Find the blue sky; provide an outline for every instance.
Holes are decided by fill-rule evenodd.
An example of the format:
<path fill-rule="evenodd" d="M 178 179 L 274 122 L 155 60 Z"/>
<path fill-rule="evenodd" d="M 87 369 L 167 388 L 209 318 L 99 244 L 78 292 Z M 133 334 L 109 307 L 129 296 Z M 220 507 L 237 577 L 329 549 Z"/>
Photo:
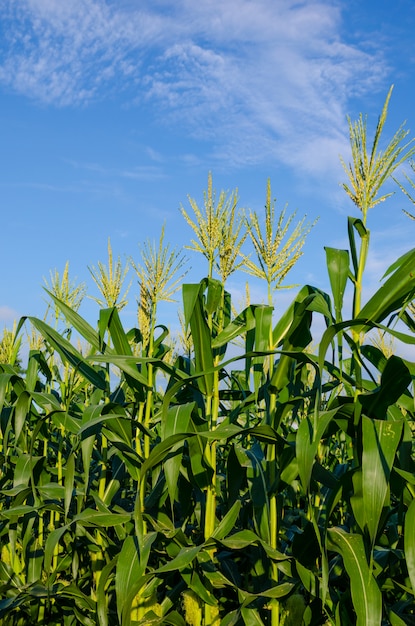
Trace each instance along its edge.
<path fill-rule="evenodd" d="M 201 202 L 210 170 L 216 191 L 238 189 L 241 206 L 262 212 L 268 177 L 279 209 L 288 203 L 288 209 L 312 221 L 319 216 L 290 282 L 328 288 L 323 246 L 346 247 L 346 217 L 357 212 L 339 185 L 345 178 L 338 156 L 349 158 L 346 114 L 356 119 L 360 111 L 368 114 L 368 126 L 372 132 L 391 83 L 395 84 L 385 135 L 390 137 L 405 119 L 415 137 L 415 50 L 413 42 L 415 7 L 413 0 L 380 1 L 200 0 L 3 0 L 0 6 L 0 198 L 2 233 L 1 258 L 0 327 L 23 315 L 43 316 L 45 305 L 42 284 L 54 268 L 61 272 L 68 260 L 72 279 L 87 282 L 89 294 L 97 295 L 87 267 L 107 260 L 107 240 L 110 235 L 114 255 L 139 260 L 139 244 L 148 238 L 157 240 L 164 222 L 168 241 L 179 249 L 189 243 L 192 233 L 178 212 L 181 204 L 188 210 L 188 195 Z M 372 250 L 367 272 L 367 290 L 373 289 L 385 268 L 401 253 L 413 247 L 414 224 L 400 210 L 413 208 L 398 190 L 393 198 L 375 208 L 367 221 L 372 234 Z M 207 271 L 202 258 L 189 251 L 189 280 L 199 281 Z M 245 273 L 231 278 L 229 288 L 238 296 L 244 291 Z M 134 281 L 126 314 L 134 318 L 137 287 Z M 88 299 L 80 310 L 93 322 L 96 305 Z M 294 295 L 281 292 L 281 307 Z M 253 297 L 262 298 L 259 288 Z"/>

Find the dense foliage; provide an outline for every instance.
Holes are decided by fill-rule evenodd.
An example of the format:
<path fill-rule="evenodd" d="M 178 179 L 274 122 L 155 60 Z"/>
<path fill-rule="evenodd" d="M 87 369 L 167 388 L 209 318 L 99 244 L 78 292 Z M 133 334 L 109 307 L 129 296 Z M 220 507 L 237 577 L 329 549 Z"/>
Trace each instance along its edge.
<path fill-rule="evenodd" d="M 352 156 L 346 189 L 363 215 L 347 219 L 349 250 L 326 248 L 331 294 L 307 285 L 300 289 L 286 312 L 276 320 L 271 297 L 297 258 L 309 228 L 301 220 L 284 244 L 292 218 L 275 217 L 268 186 L 264 230 L 257 215 L 251 213 L 246 223 L 236 211 L 235 196 L 214 198 L 210 178 L 203 211 L 191 200 L 195 217 L 181 211 L 197 236 L 191 245 L 208 260 L 208 275 L 198 284 L 182 284 L 184 334 L 181 348 L 171 346 L 168 328 L 157 321 L 157 303 L 171 297 L 178 285 L 183 259 L 163 244 L 143 246 L 143 263 L 134 265 L 140 285 L 139 327 L 125 331 L 119 311 L 125 303 L 120 287 L 125 274 L 109 253 L 109 266 L 91 270 L 103 296 L 96 328 L 80 316 L 70 294 L 80 295 L 76 289 L 63 290 L 55 274 L 49 293 L 56 322 L 63 316 L 66 329 L 37 318 L 24 318 L 8 337 L 9 361 L 0 365 L 0 621 L 6 626 L 34 624 L 93 625 L 167 624 L 199 626 L 356 624 L 362 626 L 415 624 L 415 560 L 414 363 L 387 351 L 389 336 L 411 345 L 415 343 L 415 323 L 408 308 L 415 295 L 415 248 L 399 258 L 389 269 L 379 290 L 363 304 L 362 281 L 369 248 L 367 211 L 375 205 L 382 185 L 412 152 L 401 128 L 384 151 L 378 151 L 390 93 L 379 121 L 371 152 L 367 153 L 365 121 L 350 125 Z M 250 304 L 234 315 L 225 280 L 245 259 L 238 254 L 245 240 L 252 241 L 255 254 L 244 265 L 268 284 L 268 304 Z M 20 337 L 29 322 L 34 333 L 26 362 L 16 362 Z M 349 280 L 354 294 L 352 318 L 343 320 L 343 298 Z M 311 325 L 316 316 L 323 320 L 325 331 L 313 351 Z M 369 338 L 374 329 L 380 329 L 384 340 L 378 346 Z M 389 323 L 400 316 L 400 331 Z"/>

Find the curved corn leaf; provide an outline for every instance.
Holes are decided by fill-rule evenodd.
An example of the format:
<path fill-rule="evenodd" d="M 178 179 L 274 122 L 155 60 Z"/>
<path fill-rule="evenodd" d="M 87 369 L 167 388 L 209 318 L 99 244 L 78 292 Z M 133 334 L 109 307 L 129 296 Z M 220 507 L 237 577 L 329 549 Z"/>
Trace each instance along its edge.
<path fill-rule="evenodd" d="M 195 402 L 170 407 L 165 415 L 161 425 L 161 436 L 163 440 L 174 434 L 186 432 L 188 429 L 192 412 L 195 406 Z M 164 471 L 170 499 L 172 510 L 175 497 L 182 458 L 181 451 L 182 445 L 180 442 L 171 448 L 169 456 L 164 463 Z"/>
<path fill-rule="evenodd" d="M 389 315 L 400 310 L 412 300 L 415 294 L 415 248 L 404 255 L 388 270 L 387 275 L 394 269 L 393 273 L 363 307 L 359 313 L 359 318 L 378 323 L 382 322 Z"/>
<path fill-rule="evenodd" d="M 183 287 L 183 301 L 185 320 L 186 325 L 190 325 L 195 355 L 196 374 L 201 374 L 198 379 L 198 383 L 202 392 L 207 395 L 212 395 L 214 382 L 213 369 L 213 356 L 211 335 L 205 314 L 203 298 L 203 285 L 184 284 Z"/>
<path fill-rule="evenodd" d="M 393 355 L 386 361 L 381 377 L 379 388 L 372 393 L 359 395 L 359 400 L 368 416 L 375 418 L 382 419 L 386 418 L 386 414 L 388 407 L 395 403 L 406 390 L 411 383 L 412 378 L 409 370 L 402 359 Z"/>
<path fill-rule="evenodd" d="M 179 552 L 176 557 L 164 565 L 158 568 L 156 571 L 157 574 L 165 573 L 177 570 L 179 571 L 185 568 L 190 565 L 199 553 L 203 548 L 203 544 L 195 546 L 187 547 L 183 547 Z"/>
<path fill-rule="evenodd" d="M 60 355 L 63 361 L 70 364 L 76 369 L 91 383 L 99 389 L 106 390 L 106 381 L 85 359 L 72 345 L 68 340 L 61 336 L 58 332 L 41 320 L 33 317 L 27 317 L 33 325 Z"/>
<path fill-rule="evenodd" d="M 267 305 L 250 305 L 234 318 L 219 334 L 212 342 L 212 346 L 215 348 L 220 347 L 226 344 L 256 327 L 258 316 L 262 316 L 264 313 L 268 315 L 274 308 Z M 261 349 L 266 349 L 268 346 L 268 336 L 266 344 Z"/>
<path fill-rule="evenodd" d="M 296 435 L 296 454 L 300 479 L 305 491 L 308 491 L 310 483 L 312 471 L 315 459 L 320 441 L 329 424 L 336 415 L 338 408 L 323 413 L 319 416 L 316 428 L 313 420 L 308 416 L 301 422 Z"/>
<path fill-rule="evenodd" d="M 345 567 L 350 579 L 351 592 L 354 609 L 357 617 L 356 626 L 380 626 L 382 621 L 382 595 L 377 583 L 368 566 L 363 539 L 361 535 L 346 532 L 339 527 L 328 528 L 328 549 L 335 551 L 341 554 Z"/>
<path fill-rule="evenodd" d="M 373 545 L 376 538 L 383 508 L 387 503 L 389 491 L 390 476 L 396 452 L 402 434 L 403 420 L 395 422 L 371 419 L 363 415 L 362 420 L 363 442 L 362 465 L 362 490 L 365 521 Z"/>
<path fill-rule="evenodd" d="M 328 270 L 334 305 L 336 322 L 341 321 L 342 315 L 343 299 L 349 273 L 349 254 L 347 250 L 336 249 L 325 246 L 327 267 Z"/>
<path fill-rule="evenodd" d="M 128 626 L 131 621 L 131 605 L 135 595 L 142 585 L 145 571 L 150 553 L 151 547 L 158 533 L 153 532 L 146 535 L 143 540 L 143 544 L 140 545 L 137 537 L 133 536 L 127 536 L 124 541 L 121 551 L 118 556 L 116 567 L 115 584 L 118 617 L 121 624 Z"/>
<path fill-rule="evenodd" d="M 415 595 L 415 535 L 414 531 L 415 527 L 415 500 L 412 501 L 405 515 L 404 538 L 404 543 L 405 559 L 414 597 Z"/>

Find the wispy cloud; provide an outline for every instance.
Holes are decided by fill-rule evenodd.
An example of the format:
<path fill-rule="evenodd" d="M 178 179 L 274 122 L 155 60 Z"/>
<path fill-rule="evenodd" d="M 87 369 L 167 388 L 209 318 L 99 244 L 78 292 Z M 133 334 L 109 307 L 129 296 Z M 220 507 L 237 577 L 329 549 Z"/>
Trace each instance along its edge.
<path fill-rule="evenodd" d="M 81 162 L 72 160 L 66 160 L 71 166 L 77 169 L 84 170 L 95 173 L 106 178 L 115 178 L 113 179 L 123 178 L 135 180 L 144 180 L 151 181 L 166 178 L 166 174 L 163 172 L 162 168 L 156 165 L 139 165 L 124 169 L 111 168 L 105 167 L 98 163 Z"/>
<path fill-rule="evenodd" d="M 338 4 L 330 0 L 318 0 L 300 3 L 292 0 L 204 0 L 196 4 L 193 0 L 157 1 L 144 0 L 138 5 L 129 1 L 75 0 L 66 3 L 59 0 L 4 0 L 0 15 L 5 35 L 1 44 L 0 81 L 6 87 L 45 104 L 63 106 L 85 105 L 92 101 L 122 94 L 137 106 L 149 101 L 165 124 L 179 124 L 193 135 L 211 141 L 215 157 L 236 163 L 261 162 L 271 158 L 318 174 L 327 170 L 346 145 L 344 137 L 344 118 L 348 98 L 379 86 L 384 78 L 386 67 L 380 51 L 373 48 L 368 52 L 349 43 L 341 38 L 342 15 Z"/>
<path fill-rule="evenodd" d="M 4 326 L 10 326 L 15 320 L 19 319 L 19 315 L 17 311 L 10 307 L 6 305 L 0 305 L 0 332 Z"/>

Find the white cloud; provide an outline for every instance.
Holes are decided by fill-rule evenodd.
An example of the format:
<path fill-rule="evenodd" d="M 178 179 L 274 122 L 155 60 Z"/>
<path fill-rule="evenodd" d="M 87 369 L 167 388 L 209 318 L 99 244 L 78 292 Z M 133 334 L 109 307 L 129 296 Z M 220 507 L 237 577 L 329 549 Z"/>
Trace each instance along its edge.
<path fill-rule="evenodd" d="M 6 34 L 0 67 L 0 82 L 11 89 L 46 104 L 79 105 L 125 91 L 136 105 L 148 100 L 165 124 L 179 124 L 190 133 L 213 144 L 214 156 L 234 163 L 266 161 L 271 158 L 318 174 L 327 171 L 345 146 L 344 123 L 347 98 L 379 85 L 386 71 L 382 55 L 373 48 L 370 54 L 349 44 L 340 37 L 342 18 L 339 5 L 330 1 L 318 0 L 300 3 L 289 0 L 204 0 L 198 3 L 188 0 L 150 2 L 143 0 L 139 6 L 131 1 L 77 0 L 66 2 L 59 0 L 6 0 L 0 14 Z"/>
<path fill-rule="evenodd" d="M 4 326 L 9 327 L 14 321 L 19 319 L 19 315 L 17 311 L 10 307 L 6 305 L 0 305 L 0 330 Z"/>
<path fill-rule="evenodd" d="M 66 160 L 66 162 L 76 169 L 84 170 L 96 173 L 107 179 L 112 178 L 112 179 L 123 178 L 137 180 L 157 180 L 165 178 L 166 176 L 163 172 L 162 168 L 156 165 L 140 165 L 134 166 L 128 169 L 118 169 L 105 167 L 98 163 L 81 162 L 72 160 Z"/>

